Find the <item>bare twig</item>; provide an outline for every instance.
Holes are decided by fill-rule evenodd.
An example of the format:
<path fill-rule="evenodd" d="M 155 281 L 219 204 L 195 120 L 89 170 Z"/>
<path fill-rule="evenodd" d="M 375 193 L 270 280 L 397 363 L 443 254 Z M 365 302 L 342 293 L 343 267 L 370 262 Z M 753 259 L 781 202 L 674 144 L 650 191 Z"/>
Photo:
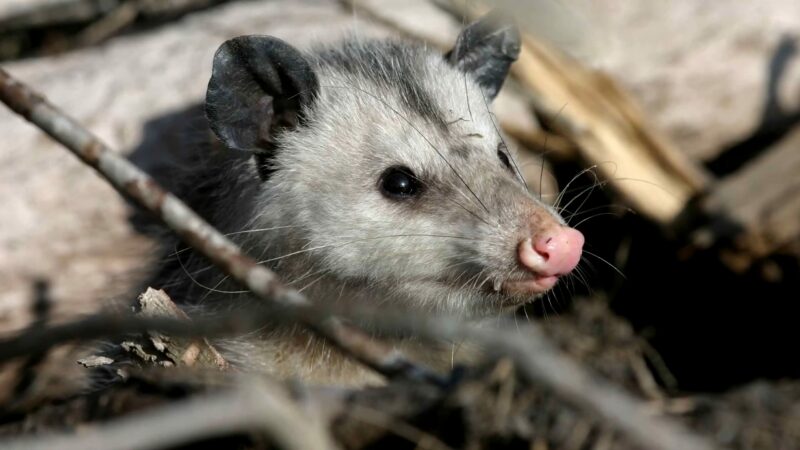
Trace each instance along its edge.
<path fill-rule="evenodd" d="M 406 314 L 395 314 L 385 311 L 370 311 L 360 308 L 352 313 L 341 309 L 335 312 L 341 316 L 367 322 L 379 330 L 420 337 L 433 340 L 458 341 L 471 341 L 479 344 L 489 353 L 510 358 L 523 376 L 529 382 L 545 386 L 581 410 L 592 412 L 613 428 L 618 429 L 633 441 L 648 449 L 712 450 L 716 447 L 708 440 L 695 434 L 669 419 L 652 415 L 648 404 L 635 398 L 616 386 L 594 375 L 572 360 L 564 356 L 548 339 L 534 322 L 523 324 L 499 324 L 493 327 L 484 327 L 449 317 L 417 316 L 411 317 Z"/>
<path fill-rule="evenodd" d="M 122 3 L 103 17 L 85 28 L 80 34 L 77 39 L 81 46 L 87 46 L 95 45 L 106 40 L 120 31 L 134 23 L 138 16 L 140 11 L 140 2 L 132 1 L 127 1 Z"/>
<path fill-rule="evenodd" d="M 0 2 L 0 32 L 10 32 L 78 24 L 83 25 L 94 23 L 126 4 L 133 4 L 143 18 L 156 21 L 168 19 L 189 12 L 206 8 L 230 0 L 106 0 L 102 1 L 92 0 L 64 0 L 54 1 Z"/>
<path fill-rule="evenodd" d="M 97 138 L 75 121 L 49 103 L 41 96 L 0 69 L 0 100 L 14 111 L 36 125 L 107 179 L 118 191 L 135 200 L 143 207 L 158 217 L 186 242 L 208 258 L 225 272 L 260 298 L 287 307 L 298 307 L 308 305 L 308 301 L 298 292 L 281 283 L 276 274 L 242 253 L 241 249 L 212 227 L 176 197 L 163 189 L 152 178 L 128 161 L 111 150 Z M 343 324 L 334 317 L 327 317 L 307 324 L 312 330 L 365 365 L 388 377 L 402 376 L 438 381 L 437 375 L 428 369 L 407 359 L 396 350 L 381 344 L 356 328 Z"/>
<path fill-rule="evenodd" d="M 486 350 L 511 358 L 528 381 L 545 385 L 582 410 L 592 411 L 606 422 L 645 448 L 654 449 L 692 449 L 697 450 L 715 448 L 711 443 L 669 420 L 647 414 L 647 404 L 633 398 L 616 386 L 591 374 L 569 358 L 565 358 L 547 339 L 537 325 L 530 323 L 515 332 L 481 328 L 454 321 L 438 320 L 436 324 L 419 324 L 414 331 L 432 338 L 465 339 L 480 342 Z M 514 330 L 513 325 L 503 330 Z"/>
<path fill-rule="evenodd" d="M 295 323 L 307 324 L 310 328 L 315 324 L 329 319 L 334 314 L 332 310 L 308 304 L 294 305 L 251 305 L 245 309 L 235 309 L 210 316 L 201 316 L 188 321 L 180 317 L 161 315 L 135 315 L 100 313 L 71 321 L 48 326 L 35 325 L 7 337 L 0 338 L 0 363 L 16 358 L 36 354 L 41 354 L 54 347 L 67 342 L 118 338 L 131 334 L 157 331 L 174 338 L 213 337 L 248 333 L 261 328 L 268 322 Z M 443 383 L 439 376 L 435 374 L 437 384 Z M 412 378 L 420 378 L 424 375 L 416 376 Z"/>
<path fill-rule="evenodd" d="M 134 413 L 98 426 L 82 428 L 78 434 L 56 434 L 16 439 L 3 442 L 3 449 L 115 450 L 144 450 L 158 448 L 170 448 L 212 437 L 229 435 L 236 433 L 259 432 L 273 440 L 279 448 L 295 450 L 325 450 L 337 448 L 320 418 L 302 412 L 282 387 L 276 384 L 269 384 L 264 380 L 249 380 L 231 390 L 195 397 L 138 413 Z"/>

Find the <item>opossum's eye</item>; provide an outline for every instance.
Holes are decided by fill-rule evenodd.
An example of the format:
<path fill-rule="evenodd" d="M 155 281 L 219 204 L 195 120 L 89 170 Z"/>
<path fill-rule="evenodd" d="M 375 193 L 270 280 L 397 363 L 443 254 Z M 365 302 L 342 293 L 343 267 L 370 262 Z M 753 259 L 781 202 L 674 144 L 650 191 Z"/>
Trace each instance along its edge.
<path fill-rule="evenodd" d="M 504 151 L 503 146 L 499 146 L 497 152 L 498 158 L 499 158 L 501 162 L 506 168 L 510 170 L 512 168 L 511 165 L 508 154 Z"/>
<path fill-rule="evenodd" d="M 385 170 L 381 176 L 380 181 L 380 189 L 385 196 L 392 198 L 406 198 L 414 196 L 418 194 L 420 190 L 421 184 L 419 180 L 408 167 L 401 166 L 394 166 Z"/>

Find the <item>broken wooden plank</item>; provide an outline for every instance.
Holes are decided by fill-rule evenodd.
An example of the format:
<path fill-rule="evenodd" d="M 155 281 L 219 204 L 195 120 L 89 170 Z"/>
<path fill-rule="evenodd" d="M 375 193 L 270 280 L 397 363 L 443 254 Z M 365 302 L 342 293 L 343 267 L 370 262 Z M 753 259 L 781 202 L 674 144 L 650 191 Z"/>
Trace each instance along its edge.
<path fill-rule="evenodd" d="M 692 240 L 698 247 L 706 248 L 721 242 L 725 247 L 722 254 L 723 259 L 730 267 L 738 271 L 746 270 L 754 260 L 764 257 L 800 241 L 800 127 L 796 127 L 774 146 L 735 172 L 716 183 L 705 198 L 700 203 L 699 210 L 710 222 L 693 233 Z"/>
<path fill-rule="evenodd" d="M 612 80 L 603 74 L 584 67 L 576 61 L 530 36 L 523 36 L 524 44 L 517 64 L 511 70 L 518 79 L 537 95 L 539 114 L 558 119 L 552 123 L 572 141 L 577 143 L 579 153 L 588 166 L 595 166 L 602 179 L 607 181 L 633 209 L 663 225 L 669 225 L 684 208 L 688 201 L 702 191 L 708 182 L 708 176 L 695 164 L 671 145 L 647 124 L 643 114 Z"/>

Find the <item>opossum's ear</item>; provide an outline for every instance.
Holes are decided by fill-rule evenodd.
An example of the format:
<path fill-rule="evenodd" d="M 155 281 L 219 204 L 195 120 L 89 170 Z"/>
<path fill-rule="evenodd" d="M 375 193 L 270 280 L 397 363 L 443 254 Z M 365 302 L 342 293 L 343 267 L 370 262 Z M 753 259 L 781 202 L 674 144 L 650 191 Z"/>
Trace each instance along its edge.
<path fill-rule="evenodd" d="M 310 105 L 318 90 L 318 81 L 309 63 L 300 52 L 280 39 L 267 36 L 243 36 L 226 41 L 217 51 L 214 57 L 212 73 L 206 96 L 205 111 L 211 127 L 215 134 L 230 148 L 255 152 L 259 154 L 269 154 L 274 147 L 274 139 L 277 131 L 295 127 L 303 121 L 303 107 Z"/>
<path fill-rule="evenodd" d="M 519 32 L 514 25 L 502 22 L 496 13 L 491 13 L 466 27 L 458 37 L 454 47 L 445 56 L 450 63 L 463 71 L 471 74 L 484 91 L 487 99 L 493 99 L 499 91 L 507 77 L 510 65 L 516 60 L 520 52 L 521 42 Z"/>

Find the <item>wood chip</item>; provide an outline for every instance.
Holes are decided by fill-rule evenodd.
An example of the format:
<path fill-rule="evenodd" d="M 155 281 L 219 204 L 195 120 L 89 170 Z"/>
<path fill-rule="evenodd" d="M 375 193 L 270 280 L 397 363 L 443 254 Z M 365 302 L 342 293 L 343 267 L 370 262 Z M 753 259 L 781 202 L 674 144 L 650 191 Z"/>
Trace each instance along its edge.
<path fill-rule="evenodd" d="M 175 364 L 196 367 L 214 367 L 225 370 L 229 369 L 229 365 L 219 352 L 204 338 L 196 339 L 174 338 L 158 333 L 148 333 L 148 340 L 155 350 L 160 352 Z M 163 290 L 157 290 L 149 288 L 138 297 L 139 314 L 150 317 L 162 316 L 190 320 L 188 316 L 175 304 Z"/>
<path fill-rule="evenodd" d="M 78 360 L 77 362 L 87 368 L 99 367 L 112 364 L 114 361 L 113 359 L 105 356 L 95 355 L 84 358 Z"/>

